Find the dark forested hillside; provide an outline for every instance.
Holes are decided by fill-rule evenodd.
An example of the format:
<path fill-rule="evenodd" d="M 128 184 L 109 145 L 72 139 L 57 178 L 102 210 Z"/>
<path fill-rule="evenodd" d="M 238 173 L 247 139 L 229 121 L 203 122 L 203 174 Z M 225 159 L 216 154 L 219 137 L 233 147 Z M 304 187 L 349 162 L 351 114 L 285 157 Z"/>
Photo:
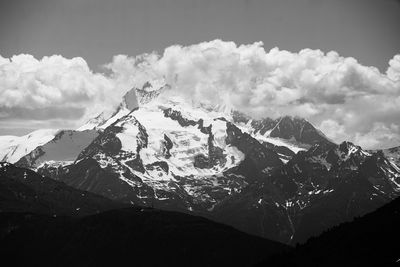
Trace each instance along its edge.
<path fill-rule="evenodd" d="M 209 221 L 203 218 L 175 212 L 162 211 L 148 208 L 127 208 L 84 217 L 54 217 L 24 213 L 0 213 L 0 254 L 2 261 L 10 260 L 14 266 L 28 265 L 33 266 L 203 266 L 251 266 L 266 256 L 289 248 L 284 245 L 240 232 L 231 227 Z"/>
<path fill-rule="evenodd" d="M 397 199 L 373 212 L 362 217 L 354 219 L 352 222 L 344 223 L 325 232 L 321 236 L 311 239 L 303 245 L 297 246 L 296 249 L 290 252 L 274 256 L 258 266 L 400 266 L 400 254 L 399 249 L 400 243 L 400 198 Z"/>

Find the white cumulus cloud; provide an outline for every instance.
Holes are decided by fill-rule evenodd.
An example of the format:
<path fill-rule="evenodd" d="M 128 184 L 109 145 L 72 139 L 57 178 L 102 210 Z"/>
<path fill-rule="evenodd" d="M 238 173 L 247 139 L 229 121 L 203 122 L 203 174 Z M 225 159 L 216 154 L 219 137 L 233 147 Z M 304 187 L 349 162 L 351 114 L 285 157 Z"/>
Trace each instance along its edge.
<path fill-rule="evenodd" d="M 239 46 L 232 42 L 216 40 L 188 46 L 175 45 L 166 48 L 162 55 L 153 54 L 145 54 L 138 57 L 117 56 L 106 66 L 114 71 L 115 77 L 140 87 L 146 80 L 165 78 L 175 92 L 195 100 L 217 103 L 225 102 L 237 109 L 259 117 L 275 117 L 283 115 L 296 115 L 307 118 L 317 126 L 323 128 L 328 136 L 337 141 L 349 140 L 361 143 L 365 148 L 400 145 L 400 133 L 398 129 L 400 125 L 400 55 L 395 56 L 389 63 L 389 67 L 386 74 L 382 73 L 376 68 L 361 65 L 356 59 L 342 57 L 335 51 L 325 53 L 319 50 L 305 49 L 295 53 L 274 48 L 265 52 L 261 42 Z"/>
<path fill-rule="evenodd" d="M 389 61 L 386 73 L 381 73 L 377 68 L 360 65 L 356 59 L 342 57 L 335 51 L 325 53 L 319 50 L 304 49 L 298 52 L 290 52 L 276 48 L 266 51 L 261 42 L 245 45 L 237 45 L 233 42 L 215 40 L 188 46 L 174 45 L 166 48 L 162 54 L 152 53 L 131 57 L 124 55 L 117 55 L 105 66 L 111 73 L 107 75 L 91 71 L 83 58 L 66 59 L 60 56 L 45 57 L 39 60 L 29 55 L 19 55 L 8 58 L 0 57 L 0 116 L 1 120 L 13 117 L 38 120 L 42 119 L 55 120 L 60 119 L 81 120 L 103 108 L 115 105 L 123 94 L 133 86 L 141 87 L 147 80 L 164 79 L 172 86 L 173 92 L 184 96 L 191 100 L 219 104 L 224 103 L 256 117 L 276 117 L 284 115 L 296 115 L 308 119 L 323 131 L 329 137 L 338 142 L 349 140 L 368 148 L 400 146 L 400 55 L 396 55 Z M 30 110 L 38 111 L 33 119 Z M 67 111 L 76 115 L 63 115 Z"/>
<path fill-rule="evenodd" d="M 75 106 L 79 106 L 81 102 L 85 102 L 98 98 L 104 97 L 104 90 L 110 86 L 109 81 L 104 76 L 92 73 L 85 61 L 81 58 L 77 58 L 67 59 L 57 55 L 43 58 L 39 61 L 30 55 L 21 54 L 8 59 L 0 57 L 0 105 L 7 107 L 19 107 L 32 108 L 53 106 L 58 105 Z"/>
<path fill-rule="evenodd" d="M 389 67 L 387 71 L 387 76 L 391 78 L 392 80 L 396 80 L 399 81 L 400 79 L 400 55 L 395 55 L 389 62 Z"/>
<path fill-rule="evenodd" d="M 111 78 L 101 74 L 92 72 L 84 59 L 77 57 L 70 59 L 57 55 L 36 59 L 31 55 L 21 54 L 8 58 L 0 57 L 0 110 L 2 121 L 2 127 L 17 125 L 24 125 L 24 120 L 49 120 L 60 119 L 69 120 L 67 125 L 74 125 L 73 121 L 79 120 L 83 116 L 88 113 L 94 112 L 110 102 L 116 102 L 122 93 L 120 87 L 116 88 L 116 83 Z"/>

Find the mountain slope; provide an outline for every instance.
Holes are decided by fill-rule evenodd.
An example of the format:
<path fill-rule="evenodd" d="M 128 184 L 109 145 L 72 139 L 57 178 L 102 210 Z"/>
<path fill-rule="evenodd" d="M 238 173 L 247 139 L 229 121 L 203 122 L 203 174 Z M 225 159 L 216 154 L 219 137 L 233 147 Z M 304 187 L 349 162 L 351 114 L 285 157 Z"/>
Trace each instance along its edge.
<path fill-rule="evenodd" d="M 319 143 L 334 144 L 322 132 L 317 129 L 309 122 L 303 118 L 290 116 L 285 116 L 275 119 L 268 118 L 260 119 L 253 119 L 250 117 L 235 110 L 232 114 L 232 118 L 233 122 L 243 129 L 248 132 L 260 142 L 266 146 L 276 151 L 286 163 L 294 154 L 300 151 L 304 151 L 310 148 L 314 144 Z"/>
<path fill-rule="evenodd" d="M 382 150 L 383 154 L 390 160 L 392 161 L 400 167 L 400 146 L 396 147 L 395 147 L 387 149 Z"/>
<path fill-rule="evenodd" d="M 87 192 L 78 190 L 68 186 L 63 183 L 55 181 L 47 177 L 42 176 L 33 171 L 26 169 L 17 167 L 11 164 L 2 162 L 0 165 L 0 210 L 2 213 L 7 212 L 29 212 L 45 214 L 53 216 L 60 216 L 64 215 L 77 216 L 92 214 L 111 209 L 125 207 L 128 205 L 115 202 L 100 196 Z"/>
<path fill-rule="evenodd" d="M 0 254 L 3 261 L 10 260 L 16 266 L 25 265 L 56 266 L 104 266 L 132 264 L 136 266 L 219 266 L 229 265 L 242 266 L 251 266 L 266 256 L 288 249 L 281 244 L 245 234 L 227 226 L 215 223 L 203 218 L 172 212 L 141 208 L 128 208 L 130 209 L 115 210 L 82 218 L 59 217 L 55 218 L 41 215 L 18 213 L 0 213 Z"/>
<path fill-rule="evenodd" d="M 296 155 L 286 164 L 270 173 L 268 177 L 250 185 L 239 194 L 234 195 L 214 207 L 214 218 L 224 223 L 234 226 L 243 231 L 288 243 L 305 242 L 309 237 L 318 235 L 327 228 L 352 219 L 372 211 L 400 195 L 400 169 L 380 153 L 371 154 L 348 142 L 337 145 L 324 143 L 315 145 L 305 152 L 300 152 Z"/>
<path fill-rule="evenodd" d="M 29 153 L 37 147 L 44 144 L 53 139 L 58 130 L 50 129 L 44 129 L 35 131 L 27 135 L 19 137 L 15 136 L 0 136 L 0 161 L 4 161 L 8 162 L 13 163 L 17 162 L 20 158 Z"/>
<path fill-rule="evenodd" d="M 396 246 L 400 238 L 400 232 L 399 228 L 400 220 L 400 197 L 378 209 L 360 218 L 356 218 L 351 222 L 345 223 L 328 230 L 318 237 L 310 239 L 307 243 L 299 246 L 294 250 L 286 254 L 274 256 L 259 266 L 398 266 L 399 259 L 398 246 Z"/>

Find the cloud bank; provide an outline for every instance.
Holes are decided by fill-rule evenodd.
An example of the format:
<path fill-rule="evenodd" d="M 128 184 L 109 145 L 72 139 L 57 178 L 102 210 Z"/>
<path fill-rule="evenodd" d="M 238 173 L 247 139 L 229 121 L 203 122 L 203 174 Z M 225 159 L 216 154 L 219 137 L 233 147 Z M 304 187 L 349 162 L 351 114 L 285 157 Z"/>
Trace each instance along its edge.
<path fill-rule="evenodd" d="M 44 57 L 39 60 L 30 55 L 22 54 L 7 58 L 0 57 L 0 124 L 2 128 L 27 127 L 38 125 L 45 126 L 47 121 L 47 127 L 73 127 L 75 123 L 87 114 L 113 102 L 121 95 L 121 89 L 116 88 L 116 82 L 104 75 L 92 72 L 84 59 L 78 57 L 67 59 L 59 55 Z"/>
<path fill-rule="evenodd" d="M 378 69 L 361 65 L 355 58 L 345 58 L 333 51 L 326 53 L 319 50 L 305 49 L 295 53 L 274 48 L 265 52 L 261 42 L 239 46 L 232 42 L 215 40 L 188 46 L 175 45 L 166 48 L 163 54 L 152 53 L 131 57 L 124 55 L 115 56 L 105 67 L 110 71 L 109 75 L 91 72 L 83 58 L 66 59 L 60 56 L 52 56 L 37 60 L 28 55 L 15 56 L 10 59 L 0 58 L 0 118 L 2 110 L 19 109 L 76 109 L 76 120 L 86 116 L 98 107 L 115 104 L 124 91 L 133 86 L 141 87 L 146 81 L 154 79 L 165 79 L 172 87 L 174 92 L 196 101 L 227 104 L 237 109 L 259 117 L 275 117 L 285 115 L 295 115 L 307 118 L 335 141 L 350 140 L 367 148 L 386 147 L 400 145 L 400 54 L 389 61 L 386 73 L 381 73 Z"/>
<path fill-rule="evenodd" d="M 380 73 L 378 68 L 363 66 L 353 58 L 345 58 L 333 51 L 326 53 L 319 50 L 303 49 L 298 54 L 274 48 L 266 53 L 261 42 L 238 46 L 234 43 L 217 40 L 189 46 L 181 46 L 177 45 L 166 48 L 162 55 L 148 54 L 133 58 L 121 55 L 115 57 L 108 67 L 122 77 L 139 86 L 148 79 L 165 77 L 168 83 L 172 85 L 175 91 L 192 99 L 216 103 L 227 103 L 238 109 L 258 117 L 275 117 L 283 115 L 295 115 L 307 118 L 334 140 L 339 141 L 350 140 L 368 148 L 400 145 L 400 55 L 395 56 L 390 62 L 386 73 Z"/>

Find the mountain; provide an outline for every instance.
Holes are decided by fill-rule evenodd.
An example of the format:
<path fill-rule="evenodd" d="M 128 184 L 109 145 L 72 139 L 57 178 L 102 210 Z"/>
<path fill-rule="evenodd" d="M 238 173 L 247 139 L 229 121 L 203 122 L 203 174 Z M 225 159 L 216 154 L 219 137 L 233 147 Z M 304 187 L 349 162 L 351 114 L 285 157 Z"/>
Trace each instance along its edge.
<path fill-rule="evenodd" d="M 369 212 L 383 205 L 399 195 L 399 168 L 392 159 L 377 151 L 367 151 L 349 142 L 336 145 L 304 118 L 288 116 L 277 118 L 254 119 L 226 105 L 214 105 L 176 95 L 169 85 L 162 81 L 144 83 L 143 87 L 129 90 L 112 113 L 102 112 L 75 131 L 65 130 L 56 135 L 52 140 L 39 146 L 15 163 L 19 166 L 35 170 L 39 173 L 78 189 L 91 192 L 121 202 L 201 215 L 233 226 L 245 232 L 286 243 L 302 242 L 332 226 Z"/>
<path fill-rule="evenodd" d="M 385 156 L 387 158 L 392 161 L 400 167 L 400 146 L 396 147 L 390 148 L 389 149 L 385 149 L 381 150 Z M 380 150 L 376 150 L 373 152 L 377 152 Z"/>
<path fill-rule="evenodd" d="M 303 139 L 309 133 L 329 142 L 323 135 L 305 120 L 292 117 L 282 118 L 275 121 L 275 137 L 271 137 L 257 128 L 257 122 L 240 120 L 240 116 L 245 119 L 243 114 L 222 108 L 203 105 L 194 106 L 177 97 L 162 98 L 162 93 L 168 91 L 169 87 L 165 85 L 156 90 L 146 91 L 150 86 L 148 82 L 143 89 L 136 89 L 140 107 L 133 106 L 129 109 L 127 103 L 132 96 L 132 91 L 128 92 L 115 112 L 108 119 L 96 120 L 100 115 L 80 129 L 96 129 L 101 131 L 98 137 L 80 153 L 73 165 L 62 167 L 45 165 L 37 170 L 41 173 L 47 175 L 83 190 L 88 190 L 113 199 L 145 205 L 156 205 L 156 207 L 208 213 L 214 205 L 230 195 L 239 192 L 256 178 L 273 169 L 280 166 L 297 152 L 311 146 L 316 140 Z M 294 135 L 280 137 L 278 129 L 290 127 Z M 97 126 L 93 121 L 100 121 Z"/>
<path fill-rule="evenodd" d="M 289 249 L 284 245 L 240 232 L 228 226 L 212 222 L 204 218 L 187 215 L 175 212 L 170 212 L 118 203 L 97 195 L 72 188 L 62 183 L 40 175 L 33 171 L 17 167 L 12 164 L 2 162 L 0 166 L 0 256 L 4 262 L 12 262 L 13 266 L 99 266 L 115 264 L 119 265 L 131 262 L 136 266 L 185 265 L 189 262 L 193 266 L 220 266 L 225 264 L 247 266 L 251 266 L 266 256 Z"/>
<path fill-rule="evenodd" d="M 11 163 L 0 162 L 0 213 L 13 212 L 29 212 L 54 216 L 80 216 L 98 213 L 102 211 L 125 207 L 129 205 L 115 202 L 103 197 L 87 192 L 78 190 L 68 186 L 63 183 L 38 174 L 34 171 L 17 167 Z"/>
<path fill-rule="evenodd" d="M 29 153 L 37 147 L 44 144 L 53 139 L 58 130 L 50 129 L 45 129 L 41 130 L 37 130 L 27 135 L 19 137 L 17 136 L 0 136 L 0 161 L 14 163 L 18 161 L 22 157 Z"/>
<path fill-rule="evenodd" d="M 307 151 L 302 151 L 297 154 L 286 164 L 270 173 L 268 177 L 250 185 L 239 194 L 234 195 L 215 206 L 214 210 L 215 220 L 234 226 L 243 231 L 287 243 L 305 242 L 309 237 L 318 235 L 329 227 L 348 221 L 372 211 L 400 195 L 400 169 L 392 162 L 385 158 L 382 153 L 371 154 L 365 151 L 349 142 L 344 142 L 340 145 L 330 144 L 315 144 Z"/>
<path fill-rule="evenodd" d="M 82 190 L 87 190 L 117 200 L 145 205 L 192 211 L 206 212 L 216 203 L 230 194 L 239 191 L 248 184 L 245 177 L 237 172 L 250 164 L 255 165 L 258 172 L 266 171 L 282 165 L 279 155 L 273 150 L 261 144 L 251 134 L 244 132 L 234 124 L 226 119 L 227 114 L 220 110 L 211 110 L 207 107 L 195 107 L 176 97 L 162 98 L 161 94 L 169 90 L 169 86 L 165 85 L 155 90 L 145 91 L 151 87 L 148 82 L 142 89 L 135 89 L 127 93 L 113 114 L 103 120 L 97 120 L 101 114 L 72 134 L 79 141 L 84 132 L 91 131 L 89 138 L 97 134 L 92 141 L 75 156 L 75 161 L 70 164 L 56 165 L 53 161 L 66 160 L 62 142 L 56 139 L 21 159 L 17 165 L 36 169 L 42 174 L 47 175 Z M 141 106 L 138 108 L 132 98 L 136 90 Z M 60 151 L 60 155 L 50 154 L 51 151 Z"/>
<path fill-rule="evenodd" d="M 269 118 L 259 119 L 254 119 L 239 112 L 235 111 L 233 115 L 234 122 L 244 124 L 253 130 L 252 132 L 261 136 L 273 138 L 278 138 L 296 142 L 303 145 L 304 147 L 308 147 L 313 144 L 323 142 L 332 143 L 322 132 L 318 130 L 309 122 L 303 118 L 295 116 L 285 116 L 274 119 Z M 275 142 L 272 138 L 271 142 Z"/>
<path fill-rule="evenodd" d="M 326 231 L 320 237 L 312 238 L 303 245 L 297 246 L 295 250 L 271 257 L 264 262 L 256 266 L 398 266 L 399 260 L 399 253 L 396 245 L 400 238 L 400 231 L 398 226 L 400 222 L 400 198 L 398 198 L 373 212 L 362 217 L 358 217 L 351 221 L 332 228 Z"/>

